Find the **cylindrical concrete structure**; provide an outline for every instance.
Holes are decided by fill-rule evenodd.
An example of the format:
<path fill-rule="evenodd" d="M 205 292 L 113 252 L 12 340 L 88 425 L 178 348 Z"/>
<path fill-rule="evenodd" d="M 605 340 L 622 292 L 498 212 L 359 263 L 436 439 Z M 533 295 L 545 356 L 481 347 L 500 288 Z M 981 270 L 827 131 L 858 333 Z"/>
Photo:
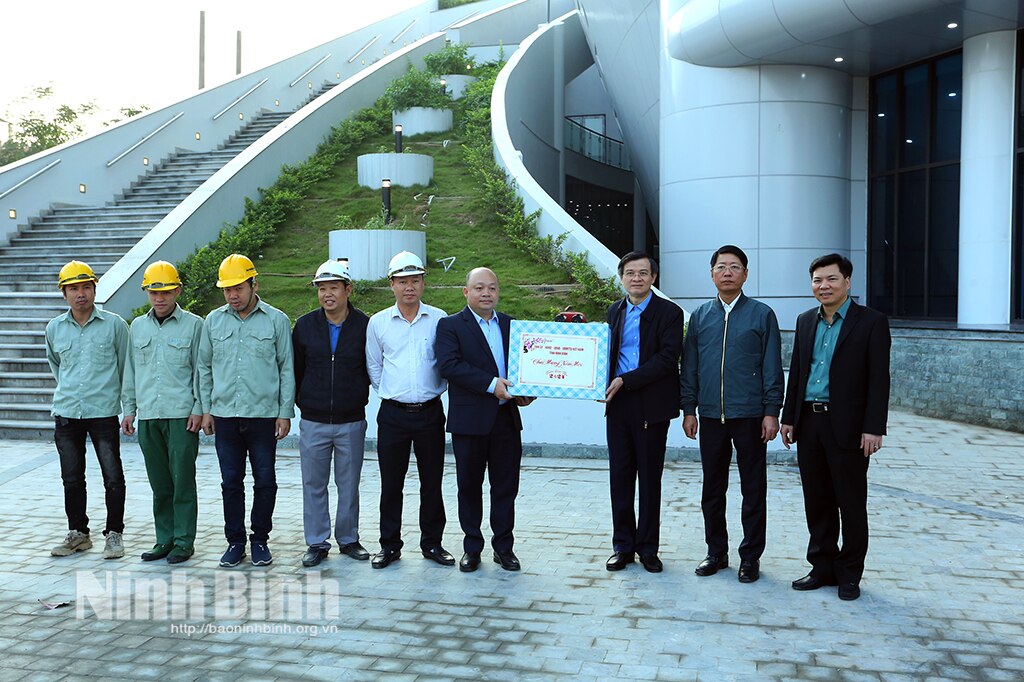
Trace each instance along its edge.
<path fill-rule="evenodd" d="M 412 153 L 373 153 L 360 155 L 357 159 L 357 176 L 359 185 L 374 190 L 380 188 L 382 179 L 389 178 L 393 186 L 409 187 L 417 185 L 428 185 L 432 179 L 434 161 L 432 156 Z"/>
<path fill-rule="evenodd" d="M 999 31 L 969 38 L 963 44 L 963 89 L 958 286 L 958 324 L 1007 324 L 1010 319 L 1010 299 L 1012 271 L 1014 132 L 1016 35 L 1015 31 Z"/>
<path fill-rule="evenodd" d="M 773 306 L 784 328 L 792 328 L 797 313 L 813 304 L 806 267 L 814 257 L 834 250 L 850 256 L 851 146 L 850 142 L 852 89 L 849 75 L 821 67 L 769 66 L 715 69 L 673 60 L 667 66 L 669 80 L 662 83 L 661 148 L 673 151 L 662 155 L 660 167 L 661 289 L 688 310 L 715 295 L 709 272 L 710 253 L 727 242 L 741 247 L 750 258 L 750 274 L 744 292 Z M 864 273 L 854 273 L 860 283 Z"/>
<path fill-rule="evenodd" d="M 386 277 L 388 263 L 393 256 L 402 251 L 410 251 L 426 262 L 426 245 L 425 232 L 409 230 L 375 230 L 351 229 L 329 231 L 329 255 L 331 259 L 348 258 L 350 272 L 354 280 L 375 280 Z"/>
<path fill-rule="evenodd" d="M 403 135 L 407 137 L 425 133 L 446 132 L 452 128 L 453 120 L 453 111 L 449 109 L 438 109 L 423 107 L 412 107 L 405 110 L 393 112 L 393 126 L 399 124 L 403 126 Z"/>

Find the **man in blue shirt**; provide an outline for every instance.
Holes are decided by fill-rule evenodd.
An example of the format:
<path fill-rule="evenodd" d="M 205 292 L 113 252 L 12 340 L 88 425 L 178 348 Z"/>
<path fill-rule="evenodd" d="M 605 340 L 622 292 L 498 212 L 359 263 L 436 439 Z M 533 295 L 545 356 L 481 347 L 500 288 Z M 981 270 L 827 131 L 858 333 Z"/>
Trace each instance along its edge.
<path fill-rule="evenodd" d="M 636 251 L 623 256 L 618 265 L 618 272 L 628 296 L 608 308 L 607 321 L 611 329 L 609 385 L 605 393 L 614 553 L 605 564 L 608 571 L 618 571 L 633 563 L 637 554 L 647 572 L 660 572 L 664 568 L 659 558 L 661 485 L 669 421 L 679 415 L 679 361 L 683 337 L 683 311 L 673 302 L 654 295 L 652 288 L 658 274 L 658 264 L 646 253 Z M 634 514 L 634 500 L 637 486 L 639 490 L 639 514 Z"/>

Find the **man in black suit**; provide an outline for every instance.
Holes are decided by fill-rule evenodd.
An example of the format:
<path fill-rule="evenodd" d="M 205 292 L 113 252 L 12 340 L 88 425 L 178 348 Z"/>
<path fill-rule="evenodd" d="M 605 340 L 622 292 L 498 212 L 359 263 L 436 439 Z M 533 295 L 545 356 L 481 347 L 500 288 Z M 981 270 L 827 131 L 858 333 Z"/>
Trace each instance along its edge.
<path fill-rule="evenodd" d="M 513 551 L 513 530 L 522 451 L 521 435 L 522 425 L 518 407 L 532 402 L 532 398 L 515 398 L 508 392 L 507 365 L 511 317 L 495 310 L 499 299 L 499 284 L 496 275 L 488 268 L 476 268 L 469 273 L 463 292 L 467 302 L 466 309 L 439 320 L 436 331 L 435 354 L 442 377 L 448 381 L 449 405 L 447 431 L 451 433 L 457 472 L 459 517 L 464 536 L 464 555 L 459 564 L 461 572 L 477 571 L 484 544 L 482 532 L 483 498 L 482 488 L 485 472 L 489 475 L 491 500 L 490 521 L 494 559 L 504 570 L 519 571 L 520 563 Z"/>
<path fill-rule="evenodd" d="M 809 268 L 813 294 L 821 305 L 798 316 L 788 385 L 781 421 L 781 437 L 786 448 L 798 441 L 798 460 L 810 539 L 806 556 L 812 568 L 809 574 L 791 583 L 794 589 L 804 591 L 837 584 L 839 599 L 857 600 L 868 544 L 867 501 L 867 472 L 870 456 L 880 449 L 886 430 L 890 382 L 889 364 L 891 340 L 887 318 L 883 314 L 853 302 L 849 297 L 852 263 L 841 254 L 830 254 L 814 260 Z M 838 547 L 841 526 L 842 548 Z"/>
<path fill-rule="evenodd" d="M 623 256 L 618 265 L 618 273 L 628 296 L 608 308 L 607 321 L 610 327 L 610 380 L 606 393 L 606 421 L 610 476 L 610 488 L 613 523 L 613 554 L 605 564 L 608 571 L 622 570 L 638 556 L 648 572 L 660 572 L 664 568 L 658 556 L 660 524 L 661 484 L 669 422 L 679 416 L 679 363 L 683 337 L 683 311 L 673 302 L 654 295 L 652 288 L 658 274 L 658 264 L 646 253 L 635 251 Z M 634 496 L 639 486 L 639 514 L 634 514 Z"/>

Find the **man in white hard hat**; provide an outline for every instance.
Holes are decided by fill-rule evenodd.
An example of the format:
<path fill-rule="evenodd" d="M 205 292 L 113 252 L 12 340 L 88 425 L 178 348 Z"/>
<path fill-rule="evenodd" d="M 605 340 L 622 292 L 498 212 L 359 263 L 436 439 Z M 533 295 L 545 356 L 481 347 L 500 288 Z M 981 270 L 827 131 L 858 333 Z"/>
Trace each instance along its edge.
<path fill-rule="evenodd" d="M 317 566 L 326 557 L 331 546 L 331 523 L 328 485 L 333 461 L 337 499 L 334 530 L 339 552 L 358 560 L 365 560 L 370 557 L 359 541 L 359 483 L 363 459 L 366 428 L 365 411 L 370 385 L 365 356 L 367 315 L 351 304 L 352 285 L 347 260 L 329 260 L 318 268 L 311 284 L 316 290 L 320 307 L 298 319 L 292 332 L 295 364 L 296 402 L 301 411 L 299 444 L 303 494 L 303 517 L 304 535 L 308 548 L 301 561 L 305 567 Z"/>
<path fill-rule="evenodd" d="M 136 416 L 138 436 L 153 494 L 153 510 L 156 545 L 140 556 L 144 562 L 165 559 L 170 564 L 185 562 L 193 555 L 198 514 L 196 469 L 202 413 L 194 380 L 203 319 L 182 309 L 176 302 L 182 290 L 178 272 L 170 262 L 158 261 L 149 265 L 144 272 L 142 286 L 148 297 L 151 310 L 131 322 L 128 359 L 125 368 L 123 386 L 124 417 L 121 424 L 123 433 L 130 436 L 136 433 Z"/>
<path fill-rule="evenodd" d="M 222 289 L 226 304 L 210 313 L 204 322 L 197 371 L 200 399 L 204 411 L 202 426 L 207 435 L 213 434 L 221 472 L 225 531 L 228 546 L 219 563 L 223 567 L 235 567 L 246 557 L 245 484 L 246 461 L 251 462 L 253 490 L 250 534 L 251 562 L 255 567 L 272 564 L 272 555 L 268 546 L 277 491 L 275 464 L 277 442 L 288 434 L 294 411 L 295 381 L 290 319 L 283 312 L 269 305 L 258 296 L 257 272 L 252 261 L 244 255 L 231 254 L 221 262 L 217 287 Z"/>
<path fill-rule="evenodd" d="M 51 549 L 52 556 L 66 556 L 92 548 L 87 511 L 86 480 L 86 438 L 92 441 L 99 463 L 104 484 L 107 517 L 103 533 L 106 538 L 103 558 L 112 559 L 124 557 L 122 534 L 124 529 L 125 485 L 119 445 L 118 415 L 121 410 L 121 386 L 127 352 L 128 328 L 124 320 L 114 313 L 95 307 L 97 276 L 87 263 L 72 260 L 59 271 L 58 285 L 69 306 L 68 311 L 49 321 L 45 331 L 47 360 L 57 384 L 53 398 L 52 413 L 55 423 L 54 441 L 59 457 L 69 531 L 63 543 Z"/>
<path fill-rule="evenodd" d="M 377 451 L 381 477 L 381 549 L 372 562 L 373 568 L 383 568 L 400 558 L 403 542 L 400 538 L 404 483 L 410 459 L 410 447 L 414 448 L 420 482 L 420 548 L 424 557 L 444 566 L 454 566 L 455 559 L 441 545 L 446 518 L 441 491 L 444 460 L 445 418 L 440 396 L 446 389 L 446 382 L 441 378 L 434 355 L 434 343 L 437 324 L 447 313 L 422 302 L 425 270 L 419 257 L 409 252 L 401 252 L 391 259 L 387 274 L 396 299 L 395 305 L 377 313 L 371 318 L 367 332 L 366 357 L 370 380 L 382 400 L 377 418 L 378 430 Z"/>

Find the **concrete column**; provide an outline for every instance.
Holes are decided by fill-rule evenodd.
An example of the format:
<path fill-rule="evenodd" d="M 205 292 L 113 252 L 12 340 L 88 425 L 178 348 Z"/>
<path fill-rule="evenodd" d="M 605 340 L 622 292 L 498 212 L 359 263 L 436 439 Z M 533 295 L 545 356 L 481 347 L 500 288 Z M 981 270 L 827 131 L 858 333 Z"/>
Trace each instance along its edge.
<path fill-rule="evenodd" d="M 963 47 L 963 90 L 958 287 L 958 324 L 1007 324 L 1010 319 L 1012 268 L 1013 202 L 1013 169 L 1016 33 L 1012 31 L 1001 31 L 976 36 L 965 41 Z"/>
<path fill-rule="evenodd" d="M 565 160 L 564 137 L 565 91 L 566 84 L 565 73 L 565 25 L 560 22 L 552 25 L 553 45 L 552 83 L 553 89 L 553 146 L 557 152 L 558 157 L 558 194 L 556 198 L 560 206 L 565 206 Z"/>
<path fill-rule="evenodd" d="M 780 66 L 706 68 L 671 59 L 671 82 L 663 81 L 661 135 L 661 179 L 660 203 L 661 229 L 662 290 L 688 309 L 715 295 L 707 267 L 711 251 L 727 242 L 741 247 L 750 258 L 750 275 L 744 293 L 762 299 L 774 308 L 783 328 L 792 328 L 797 313 L 813 305 L 806 268 L 814 257 L 833 251 L 851 254 L 851 78 L 846 74 L 822 67 Z M 855 272 L 855 289 L 863 293 L 863 272 Z"/>

